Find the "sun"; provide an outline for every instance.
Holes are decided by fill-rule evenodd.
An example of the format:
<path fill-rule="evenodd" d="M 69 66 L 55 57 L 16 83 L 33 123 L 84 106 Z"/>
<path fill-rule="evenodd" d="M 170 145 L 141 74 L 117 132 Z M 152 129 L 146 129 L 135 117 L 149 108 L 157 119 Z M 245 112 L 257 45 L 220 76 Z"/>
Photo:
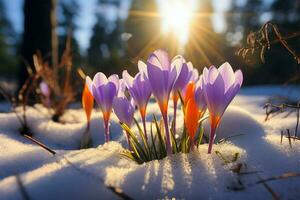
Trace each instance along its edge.
<path fill-rule="evenodd" d="M 172 33 L 177 39 L 180 46 L 181 47 L 185 47 L 183 46 L 187 43 L 189 36 L 189 30 L 194 8 L 193 9 L 193 4 L 186 0 L 164 0 L 161 4 L 161 10 L 160 8 L 161 18 L 161 26 L 163 34 L 167 34 Z"/>

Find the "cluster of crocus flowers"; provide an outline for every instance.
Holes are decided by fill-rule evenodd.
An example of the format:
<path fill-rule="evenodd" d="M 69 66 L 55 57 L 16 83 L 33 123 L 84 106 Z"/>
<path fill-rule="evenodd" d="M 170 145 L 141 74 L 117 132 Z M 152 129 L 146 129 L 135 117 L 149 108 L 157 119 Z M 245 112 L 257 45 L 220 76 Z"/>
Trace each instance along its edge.
<path fill-rule="evenodd" d="M 86 83 L 87 87 L 102 111 L 105 130 L 105 134 L 106 142 L 109 141 L 109 121 L 112 110 L 113 110 L 120 122 L 130 128 L 133 124 L 135 108 L 136 106 L 140 114 L 143 125 L 143 138 L 145 138 L 147 144 L 147 130 L 146 125 L 147 105 L 152 93 L 159 107 L 164 125 L 164 132 L 166 151 L 169 155 L 173 152 L 172 141 L 172 134 L 176 134 L 176 112 L 179 94 L 182 94 L 182 105 L 184 113 L 184 124 L 190 140 L 192 149 L 194 145 L 194 139 L 202 119 L 207 110 L 209 111 L 210 121 L 210 135 L 208 153 L 211 153 L 216 131 L 220 123 L 221 118 L 229 104 L 240 89 L 243 79 L 242 71 L 238 70 L 234 73 L 229 63 L 225 63 L 218 69 L 213 66 L 208 69 L 204 67 L 203 74 L 199 76 L 197 71 L 190 62 L 186 62 L 182 56 L 176 56 L 171 60 L 167 52 L 163 50 L 155 50 L 148 58 L 146 63 L 139 61 L 138 65 L 139 71 L 135 76 L 131 76 L 125 69 L 122 74 L 120 81 L 117 75 L 112 75 L 108 78 L 101 72 L 97 73 L 92 80 L 87 76 Z M 174 107 L 173 124 L 172 131 L 170 131 L 170 121 L 168 113 L 169 98 L 173 100 Z M 130 141 L 128 133 L 127 136 L 130 147 Z"/>

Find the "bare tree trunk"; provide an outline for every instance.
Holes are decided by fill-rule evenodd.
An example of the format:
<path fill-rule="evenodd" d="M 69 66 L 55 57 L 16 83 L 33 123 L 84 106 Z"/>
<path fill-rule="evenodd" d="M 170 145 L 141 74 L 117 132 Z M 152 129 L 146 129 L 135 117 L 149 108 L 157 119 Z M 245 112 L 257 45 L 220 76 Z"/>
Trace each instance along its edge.
<path fill-rule="evenodd" d="M 40 52 L 43 57 L 46 61 L 50 61 L 51 47 L 51 25 L 50 14 L 53 7 L 50 0 L 24 0 L 24 27 L 23 40 L 21 48 L 21 58 L 19 78 L 19 85 L 22 86 L 28 77 L 28 73 L 26 67 L 33 67 L 33 56 L 36 52 Z"/>

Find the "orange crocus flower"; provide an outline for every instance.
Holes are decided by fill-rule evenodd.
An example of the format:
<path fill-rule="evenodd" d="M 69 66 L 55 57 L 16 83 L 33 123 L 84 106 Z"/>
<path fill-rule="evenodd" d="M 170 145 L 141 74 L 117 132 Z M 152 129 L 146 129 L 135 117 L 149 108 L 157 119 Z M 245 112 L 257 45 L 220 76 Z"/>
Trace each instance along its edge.
<path fill-rule="evenodd" d="M 191 98 L 194 98 L 195 92 L 195 83 L 191 82 L 186 86 L 185 94 L 183 98 L 185 108 L 188 102 Z"/>
<path fill-rule="evenodd" d="M 94 103 L 94 98 L 92 94 L 89 90 L 88 86 L 85 83 L 84 89 L 82 95 L 82 104 L 83 108 L 85 111 L 88 123 L 90 120 L 92 111 Z"/>
<path fill-rule="evenodd" d="M 198 109 L 197 103 L 196 103 L 194 95 L 190 95 L 193 94 L 194 94 L 194 86 L 188 86 L 192 88 L 188 90 L 187 91 L 186 96 L 188 95 L 189 97 L 185 106 L 185 112 L 184 119 L 186 128 L 188 133 L 190 137 L 190 141 L 193 147 L 193 142 L 199 125 L 198 122 L 200 118 L 200 114 L 201 114 Z"/>

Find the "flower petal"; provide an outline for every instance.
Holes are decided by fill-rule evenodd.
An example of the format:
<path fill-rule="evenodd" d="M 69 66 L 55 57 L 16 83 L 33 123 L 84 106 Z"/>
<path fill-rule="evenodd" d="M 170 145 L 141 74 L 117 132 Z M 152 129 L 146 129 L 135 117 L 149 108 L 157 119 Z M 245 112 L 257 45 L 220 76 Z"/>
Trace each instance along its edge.
<path fill-rule="evenodd" d="M 112 74 L 108 79 L 108 81 L 113 83 L 114 85 L 115 83 L 116 91 L 118 91 L 119 87 L 119 79 L 118 75 L 114 74 Z"/>
<path fill-rule="evenodd" d="M 127 71 L 128 70 L 124 70 L 122 73 L 122 77 L 126 84 L 128 88 L 131 88 L 133 84 L 134 78 L 130 75 L 129 74 Z"/>
<path fill-rule="evenodd" d="M 95 87 L 98 87 L 107 83 L 108 81 L 107 77 L 102 72 L 98 72 L 98 74 L 97 72 L 93 79 L 93 84 L 94 82 Z"/>
<path fill-rule="evenodd" d="M 93 88 L 92 90 L 93 84 L 93 83 L 90 77 L 88 75 L 86 78 L 86 84 L 88 88 L 91 93 L 92 95 L 93 93 Z"/>
<path fill-rule="evenodd" d="M 243 79 L 243 75 L 241 70 L 237 70 L 235 73 L 235 84 L 238 84 L 240 87 L 242 85 Z"/>
<path fill-rule="evenodd" d="M 224 81 L 225 88 L 225 92 L 230 88 L 233 83 L 234 85 L 235 77 L 233 70 L 231 66 L 228 62 L 226 62 L 220 66 L 218 70 L 222 77 Z"/>
<path fill-rule="evenodd" d="M 213 84 L 216 80 L 219 75 L 219 71 L 218 70 L 215 66 L 211 66 L 209 69 L 208 76 L 207 74 L 208 78 L 208 83 Z"/>
<path fill-rule="evenodd" d="M 147 61 L 147 63 L 149 63 L 157 67 L 158 67 L 163 70 L 170 70 L 170 63 L 168 53 L 166 51 L 162 50 L 159 49 L 159 50 L 154 51 L 149 57 Z M 149 76 L 149 71 L 148 74 Z"/>
<path fill-rule="evenodd" d="M 148 77 L 147 70 L 147 66 L 144 62 L 139 60 L 138 62 L 138 66 L 139 72 L 140 72 L 146 76 L 147 77 Z"/>

